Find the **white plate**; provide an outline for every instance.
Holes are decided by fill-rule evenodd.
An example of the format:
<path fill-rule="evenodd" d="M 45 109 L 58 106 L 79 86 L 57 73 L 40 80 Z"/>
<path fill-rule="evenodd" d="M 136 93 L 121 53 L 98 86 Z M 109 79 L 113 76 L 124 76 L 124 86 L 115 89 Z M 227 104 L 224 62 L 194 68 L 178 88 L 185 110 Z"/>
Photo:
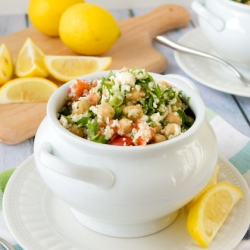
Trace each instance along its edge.
<path fill-rule="evenodd" d="M 246 86 L 242 83 L 223 65 L 212 60 L 189 54 L 184 52 L 174 51 L 175 59 L 177 63 L 182 69 L 186 73 L 199 82 L 211 88 L 231 94 L 242 96 L 250 97 L 250 88 Z M 195 49 L 218 56 L 201 32 L 200 28 L 198 28 L 188 32 L 179 39 L 177 42 L 188 47 Z"/>
<path fill-rule="evenodd" d="M 4 195 L 3 206 L 4 214 L 8 226 L 13 235 L 22 247 L 27 250 L 85 250 L 89 249 L 100 250 L 126 250 L 130 249 L 143 250 L 164 250 L 168 249 L 175 250 L 194 250 L 203 249 L 196 244 L 189 235 L 186 226 L 186 213 L 183 208 L 174 223 L 167 228 L 153 235 L 139 238 L 115 238 L 106 236 L 93 232 L 82 225 L 74 218 L 68 205 L 55 196 L 45 185 L 40 176 L 35 165 L 33 155 L 18 167 L 9 181 Z M 220 157 L 221 170 L 219 176 L 219 181 L 227 181 L 241 188 L 245 194 L 244 198 L 237 204 L 212 243 L 209 249 L 214 250 L 225 249 L 230 250 L 241 240 L 247 230 L 250 220 L 250 202 L 249 191 L 246 182 L 238 171 L 224 158 Z"/>

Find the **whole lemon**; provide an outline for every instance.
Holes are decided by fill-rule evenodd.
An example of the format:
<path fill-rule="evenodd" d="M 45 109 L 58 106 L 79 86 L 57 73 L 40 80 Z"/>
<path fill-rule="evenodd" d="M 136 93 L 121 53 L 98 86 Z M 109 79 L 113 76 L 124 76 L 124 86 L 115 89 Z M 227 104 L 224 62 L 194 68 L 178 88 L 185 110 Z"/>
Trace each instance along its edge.
<path fill-rule="evenodd" d="M 90 55 L 99 55 L 104 53 L 109 50 L 119 37 L 121 33 L 116 21 L 110 12 L 99 6 L 93 4 L 85 3 L 82 3 L 69 7 L 63 14 L 60 21 L 59 28 L 59 35 L 63 43 L 67 46 L 73 51 L 79 54 Z"/>
<path fill-rule="evenodd" d="M 28 7 L 28 15 L 33 25 L 40 31 L 45 34 L 49 36 L 59 36 L 59 30 L 58 32 L 59 23 L 61 16 L 66 9 L 75 4 L 82 3 L 85 1 L 81 0 L 59 0 L 61 1 L 55 0 L 30 0 Z"/>

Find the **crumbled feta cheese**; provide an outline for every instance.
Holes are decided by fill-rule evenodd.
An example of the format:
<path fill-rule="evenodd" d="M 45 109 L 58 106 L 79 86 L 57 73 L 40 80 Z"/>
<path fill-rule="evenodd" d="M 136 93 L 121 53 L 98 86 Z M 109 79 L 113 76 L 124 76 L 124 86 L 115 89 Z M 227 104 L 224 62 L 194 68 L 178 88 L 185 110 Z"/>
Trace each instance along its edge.
<path fill-rule="evenodd" d="M 168 104 L 172 105 L 176 103 L 178 101 L 176 100 L 178 99 L 174 98 L 168 102 L 170 103 Z"/>
<path fill-rule="evenodd" d="M 122 85 L 121 88 L 121 93 L 124 94 L 125 94 L 125 91 L 128 92 L 130 91 L 131 87 L 132 86 L 126 85 Z"/>
<path fill-rule="evenodd" d="M 119 121 L 120 120 L 116 119 L 112 121 L 111 127 L 115 127 L 119 128 L 120 124 L 119 125 Z"/>
<path fill-rule="evenodd" d="M 151 91 L 155 90 L 154 89 L 155 83 L 153 82 L 149 82 L 148 85 Z"/>
<path fill-rule="evenodd" d="M 159 112 L 164 113 L 167 109 L 165 105 L 163 104 L 161 104 L 158 108 Z"/>
<path fill-rule="evenodd" d="M 90 110 L 95 114 L 97 114 L 97 107 L 96 106 L 92 106 L 88 109 Z"/>
<path fill-rule="evenodd" d="M 75 114 L 71 117 L 73 122 L 77 122 L 79 120 L 83 117 L 83 114 Z"/>
<path fill-rule="evenodd" d="M 73 122 L 77 122 L 79 120 L 83 117 L 89 117 L 90 115 L 88 111 L 83 114 L 75 114 L 71 116 L 71 118 Z"/>
<path fill-rule="evenodd" d="M 138 117 L 140 112 L 137 108 L 133 108 L 129 110 L 128 113 L 128 117 Z"/>
<path fill-rule="evenodd" d="M 135 89 L 138 91 L 140 91 L 142 87 L 140 86 L 142 85 L 135 85 Z"/>
<path fill-rule="evenodd" d="M 60 120 L 59 121 L 61 125 L 62 123 L 63 127 L 68 128 L 70 128 L 72 126 L 65 117 L 66 116 L 61 116 Z"/>
<path fill-rule="evenodd" d="M 139 137 L 140 137 L 147 142 L 151 139 L 152 139 L 152 133 L 150 127 L 146 122 L 142 121 L 139 124 L 139 128 L 138 130 L 134 129 L 132 131 L 133 136 L 134 134 L 133 142 L 136 143 Z"/>
<path fill-rule="evenodd" d="M 116 79 L 121 85 L 125 85 L 134 86 L 136 81 L 135 77 L 134 76 L 134 75 L 129 72 L 125 71 L 126 72 L 118 72 L 116 75 Z"/>
<path fill-rule="evenodd" d="M 158 125 L 162 119 L 162 117 L 158 111 L 156 114 L 155 112 L 152 116 L 151 114 L 151 117 L 150 117 L 153 122 L 156 122 L 154 123 Z"/>
<path fill-rule="evenodd" d="M 106 140 L 108 140 L 113 136 L 114 132 L 114 130 L 108 125 L 107 125 L 104 130 L 103 134 L 104 134 Z"/>
<path fill-rule="evenodd" d="M 78 105 L 79 103 L 80 102 L 76 101 L 72 103 L 72 109 L 76 111 L 78 109 Z"/>
<path fill-rule="evenodd" d="M 69 96 L 75 97 L 76 95 L 76 88 L 75 90 L 74 86 L 77 82 L 76 78 L 72 83 L 69 88 L 70 89 L 69 94 Z"/>
<path fill-rule="evenodd" d="M 135 78 L 140 80 L 144 79 L 148 77 L 148 75 L 145 69 L 133 69 L 132 72 L 135 77 Z"/>

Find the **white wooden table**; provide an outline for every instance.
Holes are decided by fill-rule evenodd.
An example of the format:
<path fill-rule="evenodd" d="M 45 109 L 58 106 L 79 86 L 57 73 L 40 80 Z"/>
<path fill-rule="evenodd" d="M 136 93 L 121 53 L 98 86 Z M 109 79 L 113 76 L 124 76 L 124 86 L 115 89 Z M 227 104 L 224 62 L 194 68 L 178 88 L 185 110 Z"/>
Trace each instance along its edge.
<path fill-rule="evenodd" d="M 155 48 L 165 55 L 168 61 L 169 65 L 163 73 L 166 74 L 179 74 L 191 79 L 195 83 L 199 90 L 202 98 L 206 106 L 215 112 L 235 128 L 244 134 L 250 137 L 250 98 L 231 95 L 207 87 L 193 79 L 183 72 L 174 59 L 173 50 L 155 42 L 154 44 Z M 17 166 L 24 160 L 33 153 L 33 142 L 34 138 L 29 139 L 17 145 L 7 145 L 0 143 L 0 171 Z M 28 19 L 27 15 L 17 14 L 13 15 L 0 15 L 0 36 L 4 36 L 11 33 L 21 30 L 31 25 Z M 111 11 L 116 18 L 119 19 L 127 18 L 134 15 L 141 15 L 152 10 L 152 8 L 146 8 L 142 9 L 131 9 L 133 10 L 124 9 L 116 10 L 112 9 Z M 169 32 L 165 34 L 174 40 L 178 40 L 182 35 L 197 27 L 197 16 L 188 8 L 192 16 L 192 22 L 187 27 L 182 29 L 177 32 Z M 1 120 L 1 113 L 0 118 Z"/>

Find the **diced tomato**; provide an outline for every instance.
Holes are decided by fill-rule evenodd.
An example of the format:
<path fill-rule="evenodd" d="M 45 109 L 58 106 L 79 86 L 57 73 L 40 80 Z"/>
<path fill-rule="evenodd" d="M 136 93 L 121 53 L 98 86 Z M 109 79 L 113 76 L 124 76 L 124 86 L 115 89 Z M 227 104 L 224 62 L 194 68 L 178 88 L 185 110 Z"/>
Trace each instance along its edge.
<path fill-rule="evenodd" d="M 122 146 L 131 146 L 133 145 L 133 141 L 131 137 L 125 136 L 118 136 L 116 137 L 108 143 L 111 145 Z"/>
<path fill-rule="evenodd" d="M 139 120 L 136 120 L 135 126 L 136 130 L 139 130 L 139 126 L 140 122 Z"/>
<path fill-rule="evenodd" d="M 139 146 L 143 146 L 147 145 L 146 139 L 145 141 L 141 136 L 139 137 L 138 138 L 137 145 Z"/>
<path fill-rule="evenodd" d="M 72 86 L 69 88 L 69 95 L 70 97 L 72 93 L 72 98 L 71 96 L 70 101 L 75 101 L 79 99 L 79 97 L 83 96 L 84 92 L 85 91 L 87 90 L 88 92 L 90 85 L 89 87 L 89 83 L 85 80 L 81 80 L 77 79 L 77 83 L 76 83 Z"/>
<path fill-rule="evenodd" d="M 109 124 L 116 134 L 118 130 L 118 127 L 116 126 L 114 126 L 113 122 L 114 124 L 114 120 L 110 120 L 109 123 Z"/>
<path fill-rule="evenodd" d="M 89 90 L 92 89 L 92 88 L 97 86 L 97 80 L 96 80 L 89 86 Z"/>
<path fill-rule="evenodd" d="M 150 131 L 150 137 L 146 139 L 148 140 L 146 141 L 143 137 L 139 136 L 141 137 L 138 137 L 137 145 L 147 145 L 147 141 L 148 142 L 152 140 L 154 138 L 155 134 L 156 133 L 154 128 L 150 127 L 148 127 Z M 135 128 L 137 129 L 138 132 L 140 129 L 140 123 L 141 123 L 138 119 L 135 124 Z"/>
<path fill-rule="evenodd" d="M 100 96 L 96 93 L 94 92 L 90 94 L 89 99 L 89 103 L 92 105 L 96 106 L 98 103 L 100 99 Z"/>
<path fill-rule="evenodd" d="M 154 137 L 156 133 L 155 129 L 151 127 L 150 128 L 151 136 L 150 140 L 152 140 Z"/>

